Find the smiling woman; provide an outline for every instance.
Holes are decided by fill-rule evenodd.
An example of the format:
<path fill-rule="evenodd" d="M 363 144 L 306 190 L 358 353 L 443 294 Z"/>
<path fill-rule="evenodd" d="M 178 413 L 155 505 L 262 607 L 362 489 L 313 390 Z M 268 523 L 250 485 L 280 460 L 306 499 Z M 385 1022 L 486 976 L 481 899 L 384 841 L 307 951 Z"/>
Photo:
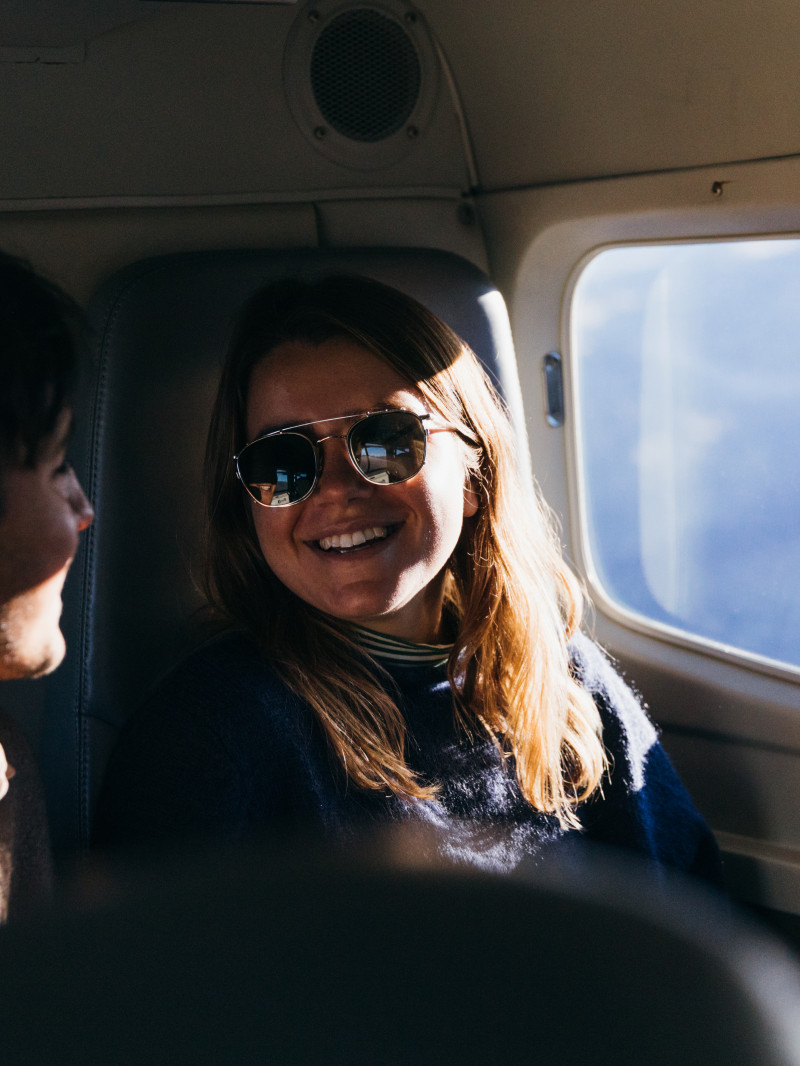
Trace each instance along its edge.
<path fill-rule="evenodd" d="M 165 680 L 130 724 L 112 758 L 101 804 L 98 837 L 107 844 L 166 837 L 185 832 L 237 835 L 256 829 L 313 825 L 330 837 L 347 838 L 358 825 L 413 821 L 435 826 L 440 852 L 461 861 L 508 870 L 549 844 L 583 837 L 617 844 L 716 881 L 719 875 L 714 841 L 674 773 L 641 708 L 596 647 L 580 635 L 581 594 L 561 554 L 545 509 L 519 477 L 514 435 L 505 410 L 474 355 L 448 327 L 419 304 L 393 289 L 357 277 L 334 277 L 316 283 L 282 282 L 256 294 L 245 308 L 223 372 L 209 434 L 206 465 L 209 521 L 206 584 L 209 601 L 229 631 L 198 650 Z"/>
<path fill-rule="evenodd" d="M 265 506 L 253 508 L 252 518 L 263 559 L 283 585 L 306 603 L 327 614 L 416 642 L 436 641 L 441 634 L 445 567 L 461 535 L 463 520 L 477 511 L 477 496 L 466 475 L 466 449 L 459 437 L 434 421 L 429 430 L 420 419 L 431 419 L 420 393 L 387 364 L 347 338 L 334 338 L 320 344 L 295 341 L 279 345 L 252 370 L 246 411 L 248 434 L 293 412 L 299 419 L 314 411 L 331 411 L 333 416 L 308 424 L 327 444 L 317 463 L 325 469 L 298 507 Z M 360 408 L 368 412 L 385 407 L 396 423 L 401 412 L 409 412 L 407 451 L 416 433 L 427 446 L 405 471 L 392 475 L 383 463 L 376 480 L 362 473 L 336 430 L 343 419 L 356 431 L 363 417 L 342 414 Z M 381 438 L 380 415 L 372 415 L 374 442 L 365 450 L 374 452 Z M 385 431 L 398 430 L 389 422 Z"/>

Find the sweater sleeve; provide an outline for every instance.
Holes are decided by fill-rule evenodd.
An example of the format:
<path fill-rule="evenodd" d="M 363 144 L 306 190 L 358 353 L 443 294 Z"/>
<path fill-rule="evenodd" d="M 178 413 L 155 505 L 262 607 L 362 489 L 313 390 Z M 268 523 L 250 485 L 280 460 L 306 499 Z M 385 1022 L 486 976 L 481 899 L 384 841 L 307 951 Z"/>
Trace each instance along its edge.
<path fill-rule="evenodd" d="M 599 648 L 584 637 L 573 644 L 573 662 L 578 675 L 595 700 L 603 723 L 603 738 L 609 761 L 609 769 L 601 795 L 585 805 L 582 815 L 586 838 L 636 852 L 660 865 L 674 868 L 700 878 L 717 887 L 722 887 L 721 861 L 718 847 L 711 831 L 694 804 L 660 743 L 655 729 L 633 692 L 613 669 Z"/>
<path fill-rule="evenodd" d="M 236 837 L 247 831 L 256 774 L 262 796 L 275 774 L 277 760 L 268 743 L 268 730 L 258 693 L 264 688 L 253 681 L 252 655 L 230 642 L 221 642 L 199 649 L 167 676 L 154 690 L 121 733 L 107 767 L 95 821 L 93 844 L 107 850 L 163 843 L 183 837 Z"/>
<path fill-rule="evenodd" d="M 179 836 L 225 834 L 241 821 L 241 809 L 245 800 L 236 764 L 202 702 L 191 702 L 191 693 L 186 691 L 183 699 L 172 699 L 164 692 L 147 702 L 122 734 L 109 762 L 98 806 L 93 842 L 105 849 L 165 841 Z"/>

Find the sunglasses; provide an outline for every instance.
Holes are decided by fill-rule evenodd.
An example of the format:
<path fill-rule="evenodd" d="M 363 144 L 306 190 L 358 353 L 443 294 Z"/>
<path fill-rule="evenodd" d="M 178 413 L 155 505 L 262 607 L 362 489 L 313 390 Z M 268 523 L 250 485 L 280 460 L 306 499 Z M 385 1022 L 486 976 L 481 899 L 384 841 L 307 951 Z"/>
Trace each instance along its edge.
<path fill-rule="evenodd" d="M 399 409 L 363 413 L 345 434 L 313 438 L 299 431 L 313 422 L 303 423 L 272 432 L 249 443 L 233 458 L 237 476 L 252 499 L 263 507 L 283 507 L 302 502 L 312 493 L 322 473 L 324 462 L 322 442 L 332 439 L 345 439 L 348 458 L 353 468 L 368 482 L 378 485 L 395 485 L 409 480 L 419 472 L 425 463 L 427 435 L 435 430 L 423 424 L 432 416 Z M 339 418 L 315 420 L 332 422 L 351 419 L 353 415 Z"/>

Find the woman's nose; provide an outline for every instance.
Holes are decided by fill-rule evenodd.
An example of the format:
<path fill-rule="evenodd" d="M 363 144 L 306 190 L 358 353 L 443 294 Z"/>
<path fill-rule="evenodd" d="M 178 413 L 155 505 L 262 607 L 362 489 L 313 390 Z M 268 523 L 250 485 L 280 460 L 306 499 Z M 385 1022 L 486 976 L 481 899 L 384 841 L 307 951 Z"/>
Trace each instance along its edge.
<path fill-rule="evenodd" d="M 369 495 L 373 488 L 372 484 L 357 471 L 350 460 L 345 439 L 337 437 L 328 437 L 324 441 L 322 468 L 317 487 L 318 494 L 345 494 L 347 498 Z"/>

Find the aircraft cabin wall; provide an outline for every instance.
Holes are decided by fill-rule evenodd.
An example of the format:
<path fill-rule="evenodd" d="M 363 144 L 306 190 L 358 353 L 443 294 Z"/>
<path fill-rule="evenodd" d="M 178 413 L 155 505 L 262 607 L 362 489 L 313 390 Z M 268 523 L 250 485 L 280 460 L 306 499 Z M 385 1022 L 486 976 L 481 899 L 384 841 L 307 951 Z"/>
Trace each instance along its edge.
<path fill-rule="evenodd" d="M 762 3 L 608 0 L 511 0 L 503 6 L 454 0 L 366 0 L 305 4 L 116 2 L 24 5 L 0 2 L 0 246 L 27 257 L 84 302 L 104 278 L 132 261 L 160 253 L 206 248 L 422 245 L 456 252 L 489 271 L 510 304 L 534 467 L 562 523 L 570 555 L 596 596 L 596 634 L 620 659 L 665 728 L 665 743 L 726 847 L 732 887 L 740 898 L 800 914 L 800 692 L 798 667 L 702 640 L 622 608 L 603 588 L 589 542 L 573 311 L 583 269 L 602 248 L 797 234 L 799 227 L 800 86 L 792 75 L 800 32 L 800 9 L 786 0 Z M 367 10 L 402 28 L 419 63 L 419 81 L 404 105 L 396 82 L 379 101 L 384 130 L 371 141 L 343 135 L 320 117 L 309 68 L 311 47 L 337 14 Z M 562 355 L 566 401 L 564 425 L 547 424 L 541 359 L 551 351 Z M 318 75 L 325 90 L 347 82 L 352 56 L 338 60 L 335 47 L 331 66 Z M 612 403 L 603 413 L 611 422 L 620 416 Z M 763 358 L 750 368 L 757 383 Z"/>
<path fill-rule="evenodd" d="M 470 194 L 791 154 L 796 151 L 800 91 L 790 76 L 798 16 L 792 4 L 778 0 L 756 7 L 716 2 L 700 9 L 682 0 L 647 4 L 510 0 L 499 17 L 492 5 L 435 0 L 417 5 L 419 23 L 402 21 L 413 12 L 400 0 L 380 0 L 371 7 L 403 22 L 421 61 L 419 104 L 402 127 L 372 146 L 320 131 L 309 90 L 308 51 L 319 11 L 323 24 L 345 4 L 160 3 L 155 0 L 20 4 L 0 4 L 0 126 L 4 135 L 0 171 L 0 238 L 21 244 L 81 295 L 106 273 L 133 257 L 217 241 L 226 231 L 224 207 L 248 205 L 247 218 L 231 217 L 231 240 L 275 243 L 421 241 L 482 257 L 461 201 Z M 333 91 L 348 70 L 346 57 L 323 74 Z M 335 218 L 317 227 L 312 205 L 327 205 Z"/>

